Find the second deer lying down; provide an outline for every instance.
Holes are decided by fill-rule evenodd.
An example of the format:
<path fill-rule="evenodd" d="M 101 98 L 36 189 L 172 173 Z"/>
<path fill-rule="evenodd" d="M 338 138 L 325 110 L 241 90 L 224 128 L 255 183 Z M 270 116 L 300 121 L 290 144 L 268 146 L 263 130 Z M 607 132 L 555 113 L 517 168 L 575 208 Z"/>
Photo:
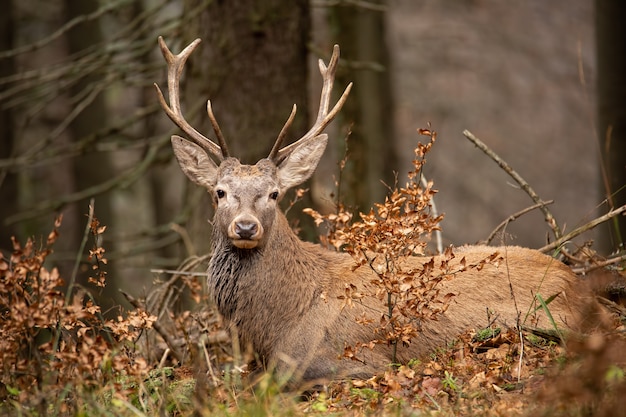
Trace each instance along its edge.
<path fill-rule="evenodd" d="M 320 59 L 320 71 L 324 79 L 318 116 L 313 127 L 299 141 L 281 148 L 282 141 L 295 113 L 295 108 L 268 156 L 253 165 L 244 165 L 230 155 L 209 104 L 206 108 L 220 145 L 204 137 L 186 122 L 180 110 L 179 78 L 186 60 L 200 41 L 194 41 L 178 55 L 173 55 L 160 37 L 159 43 L 168 65 L 169 106 L 157 86 L 161 104 L 168 115 L 193 141 L 176 136 L 171 137 L 174 152 L 183 171 L 192 181 L 206 188 L 213 196 L 216 211 L 213 223 L 213 251 L 209 269 L 209 286 L 220 313 L 237 329 L 240 340 L 250 345 L 264 364 L 284 374 L 294 373 L 297 379 L 312 380 L 342 376 L 368 376 L 382 371 L 392 360 L 392 350 L 383 344 L 360 352 L 359 361 L 341 359 L 346 345 L 371 340 L 374 326 L 361 325 L 355 321 L 365 313 L 370 317 L 381 317 L 386 307 L 378 300 L 368 296 L 348 308 L 340 298 L 350 283 L 362 290 L 378 277 L 367 265 L 355 269 L 354 260 L 347 254 L 334 252 L 300 240 L 291 229 L 278 204 L 288 189 L 302 183 L 312 175 L 326 147 L 327 137 L 322 131 L 339 111 L 350 90 L 350 84 L 336 105 L 330 110 L 330 98 L 339 51 L 337 46 L 327 68 Z M 462 258 L 469 264 L 477 264 L 497 252 L 500 262 L 486 263 L 482 269 L 468 269 L 441 283 L 443 292 L 456 294 L 448 309 L 438 320 L 421 323 L 422 331 L 407 348 L 397 351 L 400 362 L 425 354 L 434 348 L 454 339 L 464 330 L 488 325 L 487 308 L 499 323 L 514 326 L 534 302 L 535 293 L 545 298 L 559 294 L 549 306 L 551 314 L 561 327 L 575 322 L 579 303 L 575 289 L 577 278 L 567 267 L 554 259 L 533 250 L 517 247 L 466 246 L 457 248 L 448 270 L 462 269 L 459 264 Z M 551 327 L 542 309 L 536 312 L 539 326 Z M 410 257 L 407 262 L 419 266 L 432 258 Z M 442 259 L 435 258 L 435 269 Z"/>

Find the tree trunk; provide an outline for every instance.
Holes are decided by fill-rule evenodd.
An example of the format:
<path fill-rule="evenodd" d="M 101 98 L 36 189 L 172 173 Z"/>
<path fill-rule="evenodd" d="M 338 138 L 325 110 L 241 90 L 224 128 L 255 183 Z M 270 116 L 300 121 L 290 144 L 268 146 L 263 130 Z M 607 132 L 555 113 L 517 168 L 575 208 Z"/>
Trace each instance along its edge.
<path fill-rule="evenodd" d="M 75 160 L 73 169 L 75 185 L 78 190 L 85 189 L 110 179 L 113 175 L 113 167 L 109 157 L 103 153 L 88 152 Z M 90 104 L 85 107 L 69 126 L 73 141 L 78 141 L 86 136 L 107 126 L 107 116 L 108 110 L 104 96 L 100 93 Z M 102 42 L 103 38 L 99 25 L 100 21 L 77 25 L 67 32 L 67 41 L 70 55 Z M 115 228 L 111 197 L 109 193 L 96 197 L 95 204 L 95 214 L 102 225 L 106 225 L 109 231 Z M 115 274 L 110 272 L 113 267 L 110 263 L 107 285 L 99 297 L 99 303 L 105 312 L 109 307 L 118 305 L 121 300 L 115 281 Z M 79 0 L 65 0 L 66 21 L 93 12 L 98 9 L 98 2 Z M 85 215 L 88 211 L 88 201 L 83 201 L 68 210 L 76 218 L 75 223 L 81 226 L 74 230 L 75 237 L 73 247 L 78 248 L 82 237 L 86 220 Z M 71 95 L 75 96 L 99 81 L 98 76 L 90 74 L 79 80 L 70 90 Z M 90 269 L 79 275 L 80 282 L 84 284 L 90 273 Z M 105 250 L 110 252 L 114 250 L 112 241 L 104 241 Z"/>
<path fill-rule="evenodd" d="M 392 94 L 390 74 L 390 59 L 385 37 L 385 12 L 361 7 L 357 5 L 340 5 L 331 8 L 331 30 L 337 43 L 341 46 L 342 62 L 348 66 L 342 73 L 338 85 L 344 85 L 353 80 L 354 86 L 351 95 L 342 112 L 343 119 L 353 123 L 348 143 L 349 148 L 348 161 L 342 177 L 341 198 L 346 205 L 358 211 L 367 212 L 375 202 L 383 202 L 387 190 L 380 181 L 392 186 L 394 182 L 393 170 L 398 168 L 398 159 L 394 145 Z M 384 0 L 369 2 L 382 6 L 387 2 Z"/>
<path fill-rule="evenodd" d="M 203 42 L 187 63 L 186 73 L 189 77 L 182 100 L 189 114 L 192 107 L 203 109 L 207 99 L 211 100 L 213 109 L 228 144 L 230 153 L 245 163 L 252 164 L 267 156 L 294 103 L 298 105 L 298 113 L 286 142 L 302 135 L 307 129 L 308 116 L 307 95 L 307 44 L 309 37 L 309 5 L 307 0 L 241 0 L 237 1 L 212 1 L 188 27 L 188 36 L 185 45 L 198 36 Z M 211 217 L 209 196 L 204 195 L 196 208 L 188 228 L 201 252 L 209 248 L 207 220 Z M 208 136 L 214 137 L 205 111 L 200 111 L 190 122 Z M 186 11 L 197 7 L 201 0 L 186 0 Z M 193 193 L 207 193 L 194 188 Z"/>
<path fill-rule="evenodd" d="M 602 194 L 607 196 L 609 208 L 613 209 L 626 204 L 626 41 L 626 25 L 626 3 L 612 0 L 595 0 L 596 30 L 598 112 L 598 129 L 602 167 Z M 626 220 L 620 216 L 602 229 L 600 248 L 607 252 L 624 248 L 624 239 L 626 239 Z"/>
<path fill-rule="evenodd" d="M 11 243 L 10 238 L 17 235 L 17 226 L 3 224 L 4 220 L 18 211 L 18 192 L 17 175 L 9 170 L 4 171 L 0 170 L 0 205 L 0 245 L 0 249 L 4 249 L 11 250 Z M 7 159 L 11 157 L 14 147 L 14 128 L 12 110 L 0 106 L 0 159 Z M 13 2 L 8 1 L 4 6 L 3 11 L 0 15 L 0 51 L 7 51 L 13 49 L 14 37 Z M 0 59 L 0 79 L 15 73 L 15 66 L 13 57 Z M 5 85 L 3 88 L 10 87 Z"/>

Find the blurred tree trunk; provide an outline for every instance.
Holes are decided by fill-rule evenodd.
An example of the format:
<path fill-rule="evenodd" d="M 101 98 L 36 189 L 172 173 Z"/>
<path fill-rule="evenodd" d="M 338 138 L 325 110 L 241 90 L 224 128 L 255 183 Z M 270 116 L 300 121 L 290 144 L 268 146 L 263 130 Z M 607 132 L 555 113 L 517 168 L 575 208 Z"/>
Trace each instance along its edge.
<path fill-rule="evenodd" d="M 170 148 L 163 148 L 159 157 L 159 164 L 157 169 L 153 169 L 148 172 L 149 204 L 155 227 L 161 227 L 170 224 L 179 213 L 180 200 L 172 197 L 171 189 L 176 186 L 176 182 L 172 180 L 169 165 L 175 161 Z M 164 247 L 160 247 L 150 254 L 150 264 L 155 267 L 175 268 L 179 263 L 181 255 L 181 243 L 176 243 Z M 141 132 L 144 137 L 155 137 L 161 134 L 160 127 L 157 121 L 163 115 L 158 112 L 142 119 L 141 126 Z M 140 91 L 138 102 L 138 108 L 144 108 L 155 103 L 155 91 L 153 85 L 145 85 Z M 146 11 L 146 3 L 141 1 L 135 1 L 132 5 L 133 19 L 139 19 Z M 153 55 L 158 49 L 156 41 L 154 41 L 154 49 L 146 51 L 139 59 L 143 65 L 149 66 L 153 60 Z M 159 52 L 156 60 L 162 61 Z"/>
<path fill-rule="evenodd" d="M 17 175 L 9 170 L 0 171 L 0 206 L 0 243 L 0 249 L 11 249 L 10 236 L 17 236 L 17 229 L 16 225 L 8 225 L 4 224 L 4 220 L 14 213 L 18 212 L 18 192 Z M 11 109 L 6 108 L 0 105 L 0 159 L 7 159 L 11 157 L 14 147 L 14 127 L 12 113 Z M 3 11 L 0 15 L 0 51 L 4 51 L 11 50 L 14 45 L 14 29 L 13 2 L 8 1 L 4 6 Z M 15 64 L 13 56 L 0 60 L 0 78 L 14 74 L 15 70 Z M 6 84 L 3 88 L 7 88 Z"/>
<path fill-rule="evenodd" d="M 211 1 L 188 27 L 185 45 L 198 36 L 203 41 L 187 63 L 186 72 L 188 79 L 182 100 L 189 113 L 192 105 L 205 109 L 207 99 L 211 100 L 214 112 L 226 139 L 231 154 L 245 163 L 251 164 L 267 156 L 294 103 L 298 105 L 298 113 L 287 140 L 293 140 L 306 131 L 308 119 L 307 92 L 307 43 L 309 39 L 309 2 L 305 0 L 239 0 L 239 1 Z M 193 217 L 188 227 L 199 252 L 206 252 L 210 246 L 207 222 L 210 217 L 211 200 L 205 191 L 193 190 L 204 194 L 195 207 Z M 205 110 L 199 112 L 191 123 L 208 136 L 214 138 Z M 185 10 L 193 10 L 202 0 L 186 0 Z M 308 223 L 308 229 L 312 230 L 310 219 L 303 217 Z M 301 211 L 296 209 L 291 214 Z"/>
<path fill-rule="evenodd" d="M 76 159 L 73 166 L 75 186 L 79 191 L 103 182 L 114 176 L 114 171 L 111 160 L 106 153 L 88 152 Z M 105 97 L 99 93 L 80 113 L 69 126 L 73 141 L 78 141 L 86 136 L 107 126 L 107 115 L 108 111 Z M 101 43 L 103 39 L 99 20 L 74 26 L 66 35 L 69 53 L 74 54 Z M 71 247 L 78 248 L 83 235 L 88 209 L 88 201 L 84 200 L 68 210 L 74 218 L 74 224 L 78 226 L 72 230 L 74 237 Z M 102 225 L 106 225 L 109 231 L 114 230 L 115 226 L 112 210 L 111 195 L 107 194 L 96 197 L 95 204 L 95 215 Z M 79 0 L 65 0 L 64 6 L 67 21 L 94 12 L 99 6 L 98 2 Z M 109 271 L 107 285 L 98 300 L 104 311 L 109 307 L 117 305 L 121 299 L 115 281 L 115 274 L 111 272 L 113 265 L 108 266 Z M 94 74 L 87 74 L 71 87 L 70 92 L 71 96 L 75 97 L 91 87 L 98 82 L 101 72 Z M 79 276 L 80 282 L 84 284 L 91 271 L 88 267 Z M 112 241 L 106 241 L 104 245 L 106 250 L 111 253 L 114 249 Z"/>
<path fill-rule="evenodd" d="M 342 73 L 338 85 L 344 85 L 353 80 L 354 86 L 351 95 L 342 112 L 342 118 L 353 123 L 348 143 L 349 149 L 348 162 L 342 176 L 341 197 L 345 205 L 367 213 L 374 202 L 383 202 L 387 189 L 381 184 L 381 180 L 390 186 L 394 184 L 394 170 L 399 166 L 394 144 L 392 94 L 390 70 L 390 59 L 385 37 L 385 12 L 361 7 L 357 5 L 340 5 L 330 8 L 330 28 L 333 33 L 333 40 L 341 46 L 342 62 L 348 66 Z M 386 0 L 372 0 L 371 4 L 382 6 L 386 5 Z"/>
<path fill-rule="evenodd" d="M 608 198 L 610 210 L 626 204 L 626 61 L 626 24 L 626 3 L 612 0 L 595 0 L 596 30 L 598 113 L 598 123 L 603 175 L 602 193 Z M 602 229 L 601 249 L 608 252 L 617 249 L 620 244 L 624 250 L 624 239 L 626 239 L 626 220 L 620 216 Z"/>

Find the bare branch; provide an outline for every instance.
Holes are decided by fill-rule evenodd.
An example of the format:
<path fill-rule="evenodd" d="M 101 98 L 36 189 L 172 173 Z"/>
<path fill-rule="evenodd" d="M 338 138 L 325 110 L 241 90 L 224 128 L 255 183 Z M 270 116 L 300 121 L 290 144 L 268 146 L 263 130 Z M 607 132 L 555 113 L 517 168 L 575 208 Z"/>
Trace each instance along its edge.
<path fill-rule="evenodd" d="M 124 4 L 127 0 L 122 0 L 115 2 L 106 2 L 96 11 L 90 14 L 78 16 L 65 24 L 50 35 L 33 43 L 26 45 L 22 47 L 0 52 L 0 59 L 4 59 L 33 51 L 41 48 L 52 42 L 62 36 L 74 27 L 81 23 L 91 21 L 98 19 L 105 14 L 115 10 L 115 9 Z"/>
<path fill-rule="evenodd" d="M 105 182 L 77 192 L 61 196 L 59 199 L 52 201 L 45 201 L 31 209 L 11 216 L 5 219 L 5 224 L 13 224 L 20 221 L 36 217 L 52 211 L 58 210 L 67 204 L 76 202 L 108 191 L 119 186 L 123 187 L 131 184 L 138 180 L 155 161 L 158 155 L 158 151 L 170 143 L 169 138 L 162 138 L 161 140 L 152 144 L 148 150 L 146 156 L 140 163 L 117 176 Z"/>
<path fill-rule="evenodd" d="M 511 222 L 516 220 L 516 219 L 529 212 L 543 206 L 553 204 L 555 200 L 550 200 L 546 201 L 542 201 L 539 203 L 526 208 L 513 214 L 508 217 L 497 226 L 490 234 L 486 239 L 479 242 L 481 244 L 489 244 L 494 238 L 497 233 L 504 228 Z"/>
<path fill-rule="evenodd" d="M 506 173 L 510 175 L 531 198 L 536 204 L 540 205 L 539 208 L 544 215 L 546 221 L 558 240 L 562 235 L 561 230 L 551 212 L 547 208 L 545 204 L 542 204 L 543 201 L 524 179 L 507 163 L 483 142 L 469 131 L 464 129 L 463 135 L 473 143 L 488 156 L 498 164 Z"/>
<path fill-rule="evenodd" d="M 552 243 L 542 247 L 543 248 L 537 249 L 541 252 L 547 253 L 556 249 L 570 240 L 579 235 L 585 232 L 594 228 L 600 224 L 605 222 L 616 216 L 626 212 L 626 204 L 616 209 L 612 210 L 606 214 L 597 218 L 586 224 L 563 236 Z"/>
<path fill-rule="evenodd" d="M 388 11 L 388 6 L 362 0 L 316 0 L 312 2 L 312 7 L 327 7 L 346 6 L 350 6 L 367 10 L 375 11 L 380 12 L 384 12 Z"/>
<path fill-rule="evenodd" d="M 625 261 L 626 261 L 626 254 L 622 254 L 624 255 L 620 255 L 613 257 L 609 258 L 603 261 L 595 261 L 590 265 L 582 267 L 575 267 L 571 269 L 578 274 L 588 274 L 589 272 Z"/>

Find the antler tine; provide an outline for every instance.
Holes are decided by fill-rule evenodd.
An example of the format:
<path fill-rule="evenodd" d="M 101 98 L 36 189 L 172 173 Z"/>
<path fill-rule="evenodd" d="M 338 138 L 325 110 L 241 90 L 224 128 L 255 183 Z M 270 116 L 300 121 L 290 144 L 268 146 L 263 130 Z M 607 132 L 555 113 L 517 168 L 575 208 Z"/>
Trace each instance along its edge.
<path fill-rule="evenodd" d="M 209 99 L 207 102 L 207 113 L 215 133 L 218 139 L 219 145 L 221 149 L 222 155 L 225 158 L 229 156 L 229 152 L 227 147 L 226 142 L 221 130 L 212 110 L 211 102 Z"/>
<path fill-rule="evenodd" d="M 168 67 L 168 86 L 169 106 L 166 101 L 162 92 L 157 83 L 154 84 L 157 92 L 159 101 L 161 106 L 171 120 L 187 134 L 192 141 L 216 157 L 221 161 L 228 156 L 228 151 L 224 144 L 224 140 L 210 108 L 210 104 L 208 104 L 207 109 L 212 124 L 221 146 L 219 146 L 209 139 L 200 133 L 187 122 L 182 113 L 180 105 L 179 88 L 180 77 L 187 59 L 201 41 L 199 38 L 195 40 L 185 48 L 178 55 L 174 55 L 169 49 L 160 35 L 158 41 L 159 45 Z"/>
<path fill-rule="evenodd" d="M 305 135 L 295 142 L 275 152 L 275 148 L 279 148 L 287 129 L 291 123 L 291 116 L 283 128 L 270 155 L 270 159 L 277 162 L 282 160 L 288 156 L 300 143 L 320 134 L 325 128 L 335 117 L 342 107 L 347 99 L 352 87 L 352 82 L 347 86 L 342 95 L 333 108 L 329 111 L 330 102 L 333 84 L 339 58 L 340 50 L 338 45 L 334 45 L 333 53 L 327 67 L 322 60 L 319 60 L 319 66 L 320 72 L 323 78 L 323 83 L 318 114 L 315 123 Z"/>
<path fill-rule="evenodd" d="M 275 160 L 281 147 L 287 132 L 293 122 L 296 114 L 297 108 L 296 104 L 294 104 L 290 115 L 288 119 L 285 124 L 281 130 L 273 147 L 268 158 L 271 160 Z"/>

